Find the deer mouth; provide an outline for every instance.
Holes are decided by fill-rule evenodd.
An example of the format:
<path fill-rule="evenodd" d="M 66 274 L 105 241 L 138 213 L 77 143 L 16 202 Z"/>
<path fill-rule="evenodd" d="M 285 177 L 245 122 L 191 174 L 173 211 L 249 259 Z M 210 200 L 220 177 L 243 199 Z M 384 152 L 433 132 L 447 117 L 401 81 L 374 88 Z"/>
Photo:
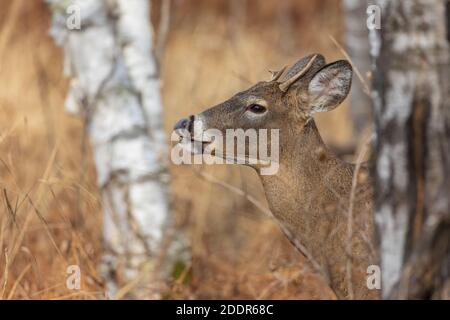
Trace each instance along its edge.
<path fill-rule="evenodd" d="M 189 133 L 183 132 L 180 130 L 175 132 L 178 136 L 178 144 L 184 149 L 188 151 L 192 154 L 203 154 L 207 146 L 211 144 L 214 140 L 213 139 L 209 140 L 203 139 L 205 140 L 192 137 Z"/>

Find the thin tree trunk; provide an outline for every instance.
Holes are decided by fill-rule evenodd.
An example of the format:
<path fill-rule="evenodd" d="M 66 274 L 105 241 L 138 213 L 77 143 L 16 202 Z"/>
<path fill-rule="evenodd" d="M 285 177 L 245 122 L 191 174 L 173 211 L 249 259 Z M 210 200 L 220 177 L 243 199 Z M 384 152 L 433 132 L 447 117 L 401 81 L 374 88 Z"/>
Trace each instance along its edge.
<path fill-rule="evenodd" d="M 380 4 L 384 2 L 381 30 L 371 32 L 371 51 L 375 60 L 373 97 L 375 112 L 375 123 L 377 134 L 376 166 L 374 172 L 376 179 L 376 202 L 375 219 L 377 226 L 380 249 L 382 277 L 382 292 L 384 298 L 450 298 L 450 91 L 450 62 L 446 23 L 445 0 L 413 0 L 407 1 L 393 0 L 379 1 L 374 2 Z"/>
<path fill-rule="evenodd" d="M 345 36 L 346 48 L 354 66 L 358 68 L 362 76 L 365 76 L 371 67 L 369 48 L 368 31 L 366 27 L 367 16 L 366 11 L 368 6 L 368 2 L 364 0 L 344 0 L 343 5 L 345 21 Z M 371 99 L 364 90 L 363 84 L 359 81 L 354 81 L 350 97 L 351 112 L 355 134 L 359 136 L 370 127 L 372 120 Z"/>
<path fill-rule="evenodd" d="M 64 48 L 65 68 L 72 81 L 65 105 L 69 112 L 84 113 L 86 126 L 95 157 L 98 184 L 102 194 L 105 254 L 100 268 L 106 282 L 107 292 L 112 298 L 130 297 L 135 298 L 159 298 L 161 291 L 160 280 L 168 278 L 163 272 L 170 269 L 161 266 L 163 261 L 168 262 L 175 256 L 175 247 L 182 247 L 183 243 L 170 241 L 172 225 L 169 213 L 168 178 L 166 163 L 166 144 L 162 121 L 162 107 L 157 67 L 153 54 L 149 4 L 148 0 L 79 0 L 75 1 L 47 0 L 53 13 L 52 35 L 57 43 Z M 81 30 L 69 30 L 66 25 L 68 6 L 75 6 L 81 13 Z M 126 284 L 126 289 L 119 290 Z"/>

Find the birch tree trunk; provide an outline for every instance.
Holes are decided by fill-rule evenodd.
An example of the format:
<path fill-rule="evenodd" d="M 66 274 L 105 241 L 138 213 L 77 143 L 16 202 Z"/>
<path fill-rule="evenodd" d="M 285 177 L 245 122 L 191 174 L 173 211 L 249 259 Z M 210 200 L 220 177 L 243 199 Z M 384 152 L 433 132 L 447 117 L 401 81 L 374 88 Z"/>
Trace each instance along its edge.
<path fill-rule="evenodd" d="M 345 23 L 345 39 L 347 51 L 353 63 L 358 69 L 363 77 L 371 69 L 371 62 L 369 50 L 368 30 L 366 27 L 367 16 L 366 12 L 368 5 L 368 1 L 364 0 L 343 0 L 343 4 Z M 365 132 L 370 126 L 372 122 L 372 114 L 370 97 L 364 90 L 363 84 L 358 80 L 353 82 L 353 86 L 350 95 L 350 108 L 355 135 L 359 136 Z"/>
<path fill-rule="evenodd" d="M 57 44 L 63 47 L 65 56 L 65 71 L 71 78 L 70 88 L 65 105 L 69 112 L 85 115 L 86 126 L 95 158 L 98 184 L 102 194 L 105 254 L 100 267 L 106 283 L 107 292 L 111 298 L 158 298 L 162 292 L 161 281 L 167 278 L 165 263 L 169 263 L 178 253 L 177 248 L 184 249 L 181 240 L 171 241 L 172 223 L 169 213 L 168 176 L 166 169 L 166 144 L 162 121 L 162 107 L 157 67 L 152 50 L 152 35 L 149 2 L 145 0 L 47 0 L 53 15 L 52 34 Z M 78 14 L 81 18 L 81 30 L 70 30 L 71 24 Z"/>
<path fill-rule="evenodd" d="M 392 0 L 383 1 L 377 0 L 378 4 L 383 3 L 381 31 L 371 31 L 371 49 L 375 63 L 373 96 L 377 137 L 375 177 L 377 191 L 375 217 L 380 248 L 382 277 L 382 292 L 384 298 L 450 298 L 450 91 L 450 73 L 449 44 L 447 39 L 445 0 L 412 0 L 408 1 Z"/>

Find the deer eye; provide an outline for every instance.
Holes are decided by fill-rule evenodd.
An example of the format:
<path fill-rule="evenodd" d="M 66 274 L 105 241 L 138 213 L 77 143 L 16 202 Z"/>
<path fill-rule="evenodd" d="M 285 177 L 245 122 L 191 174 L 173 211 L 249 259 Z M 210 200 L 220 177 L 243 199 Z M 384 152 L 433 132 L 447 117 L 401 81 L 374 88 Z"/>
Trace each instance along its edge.
<path fill-rule="evenodd" d="M 249 111 L 256 114 L 261 114 L 265 112 L 266 112 L 267 108 L 261 105 L 257 104 L 253 104 L 247 107 L 248 112 Z"/>

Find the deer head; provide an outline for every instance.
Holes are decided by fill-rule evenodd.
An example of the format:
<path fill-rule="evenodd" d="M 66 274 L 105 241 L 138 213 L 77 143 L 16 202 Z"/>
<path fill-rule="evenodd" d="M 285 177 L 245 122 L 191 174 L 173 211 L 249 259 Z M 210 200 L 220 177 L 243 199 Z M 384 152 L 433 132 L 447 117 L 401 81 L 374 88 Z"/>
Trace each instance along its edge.
<path fill-rule="evenodd" d="M 269 152 L 273 157 L 274 151 L 279 151 L 281 159 L 289 156 L 289 146 L 292 142 L 302 138 L 302 130 L 316 112 L 330 111 L 339 105 L 347 95 L 351 87 L 352 71 L 351 65 L 346 61 L 341 60 L 327 65 L 323 56 L 319 54 L 312 54 L 301 59 L 288 69 L 284 68 L 278 72 L 273 72 L 272 80 L 259 82 L 250 88 L 235 95 L 228 100 L 201 113 L 179 121 L 175 126 L 175 131 L 179 136 L 180 144 L 193 153 L 205 153 L 213 142 L 218 142 L 217 136 L 227 137 L 227 130 L 240 130 L 244 135 L 249 129 L 258 132 L 262 129 L 271 130 L 279 130 L 279 147 L 271 134 L 266 140 L 270 148 Z M 243 163 L 258 169 L 264 161 L 275 160 L 268 155 L 264 158 L 256 143 L 251 143 L 244 136 L 244 148 L 239 149 L 237 144 L 220 143 L 214 146 L 214 155 L 230 160 L 232 154 L 232 160 L 245 159 Z"/>

